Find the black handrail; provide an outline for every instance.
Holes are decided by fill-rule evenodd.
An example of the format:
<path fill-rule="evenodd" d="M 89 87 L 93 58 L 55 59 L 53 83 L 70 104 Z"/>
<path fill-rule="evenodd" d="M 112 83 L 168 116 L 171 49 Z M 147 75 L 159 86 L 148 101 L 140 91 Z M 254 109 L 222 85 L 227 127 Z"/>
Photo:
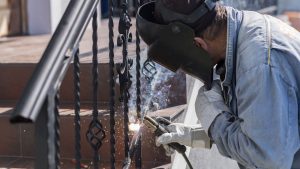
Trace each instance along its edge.
<path fill-rule="evenodd" d="M 36 120 L 49 92 L 54 90 L 57 91 L 76 52 L 78 47 L 78 44 L 100 0 L 75 0 L 70 2 L 61 20 L 48 45 L 34 71 L 18 103 L 13 112 L 10 120 L 12 123 L 21 122 L 33 122 Z"/>

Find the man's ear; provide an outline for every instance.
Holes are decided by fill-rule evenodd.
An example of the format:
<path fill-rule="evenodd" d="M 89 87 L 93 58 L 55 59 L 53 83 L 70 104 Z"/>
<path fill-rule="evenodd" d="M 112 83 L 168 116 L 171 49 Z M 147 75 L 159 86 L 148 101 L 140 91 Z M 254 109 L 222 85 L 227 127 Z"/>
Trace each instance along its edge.
<path fill-rule="evenodd" d="M 199 37 L 195 37 L 194 40 L 197 47 L 200 47 L 207 51 L 208 50 L 208 46 L 206 42 L 204 41 L 205 40 Z"/>

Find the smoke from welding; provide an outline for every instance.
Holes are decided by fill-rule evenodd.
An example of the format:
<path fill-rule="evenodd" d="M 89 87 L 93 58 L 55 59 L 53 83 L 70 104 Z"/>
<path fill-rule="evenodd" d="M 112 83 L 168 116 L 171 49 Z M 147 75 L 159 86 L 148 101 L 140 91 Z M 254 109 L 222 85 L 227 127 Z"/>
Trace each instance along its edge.
<path fill-rule="evenodd" d="M 170 101 L 169 99 L 171 85 L 170 84 L 166 85 L 165 83 L 176 75 L 172 72 L 157 64 L 155 64 L 155 66 L 157 70 L 157 72 L 154 77 L 151 81 L 146 80 L 145 76 L 141 73 L 141 102 L 142 100 L 141 106 L 142 112 L 140 113 L 147 113 L 147 112 L 165 108 L 169 105 Z M 135 115 L 136 109 L 136 78 L 134 75 L 136 74 L 135 65 L 135 61 L 133 66 L 131 70 L 130 71 L 133 76 L 131 80 L 132 80 L 132 85 L 129 91 L 130 93 L 129 108 L 129 112 L 130 112 L 134 113 L 131 115 L 131 121 L 132 121 Z M 148 51 L 144 50 L 141 53 L 141 64 L 142 66 L 147 57 L 147 52 Z"/>

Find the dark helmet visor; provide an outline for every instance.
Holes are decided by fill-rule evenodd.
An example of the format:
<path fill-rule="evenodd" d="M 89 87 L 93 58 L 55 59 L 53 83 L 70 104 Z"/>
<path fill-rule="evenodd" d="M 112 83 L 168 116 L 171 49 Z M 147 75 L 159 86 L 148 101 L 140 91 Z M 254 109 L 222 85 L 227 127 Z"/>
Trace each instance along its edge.
<path fill-rule="evenodd" d="M 213 65 L 212 61 L 208 54 L 202 49 L 194 45 L 194 40 L 195 34 L 193 29 L 186 25 L 180 22 L 172 22 L 168 24 L 163 24 L 158 22 L 155 18 L 154 14 L 155 6 L 155 2 L 150 2 L 140 7 L 137 14 L 137 29 L 141 37 L 149 47 L 148 52 L 148 57 L 154 61 L 171 70 L 175 72 L 180 68 L 188 74 L 199 79 L 209 86 L 211 82 L 211 78 Z"/>

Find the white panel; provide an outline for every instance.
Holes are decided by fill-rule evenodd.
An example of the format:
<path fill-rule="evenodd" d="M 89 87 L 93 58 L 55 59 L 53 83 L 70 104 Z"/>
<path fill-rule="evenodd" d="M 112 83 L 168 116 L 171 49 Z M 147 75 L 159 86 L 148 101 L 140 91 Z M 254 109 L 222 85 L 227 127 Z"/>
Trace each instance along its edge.
<path fill-rule="evenodd" d="M 33 35 L 38 34 L 46 34 L 53 33 L 55 30 L 64 12 L 70 1 L 71 0 L 28 0 L 27 6 L 28 8 L 28 24 L 29 34 Z"/>
<path fill-rule="evenodd" d="M 68 5 L 70 1 L 71 0 L 51 0 L 51 32 L 53 33 L 55 30 L 61 19 L 63 14 L 64 14 L 65 10 Z"/>
<path fill-rule="evenodd" d="M 28 0 L 27 6 L 28 8 L 28 28 L 29 34 L 33 35 L 40 34 L 47 34 L 51 32 L 51 25 L 50 6 L 50 0 Z"/>

